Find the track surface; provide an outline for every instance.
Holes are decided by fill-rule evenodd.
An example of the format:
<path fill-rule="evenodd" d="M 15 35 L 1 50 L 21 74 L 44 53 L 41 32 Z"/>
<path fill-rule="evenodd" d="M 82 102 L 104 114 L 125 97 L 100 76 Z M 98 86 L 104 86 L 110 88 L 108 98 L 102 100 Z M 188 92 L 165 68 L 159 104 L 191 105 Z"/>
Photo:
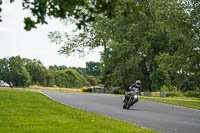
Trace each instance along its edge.
<path fill-rule="evenodd" d="M 143 127 L 155 130 L 166 133 L 200 133 L 200 111 L 198 110 L 192 109 L 171 105 L 141 100 L 133 106 L 128 110 L 124 110 L 122 107 L 122 97 L 103 94 L 90 94 L 70 93 L 54 92 L 43 91 L 40 92 L 55 100 L 66 105 L 72 106 L 89 112 L 93 112 L 98 114 L 102 114 L 106 116 L 129 122 L 135 124 L 139 125 Z"/>

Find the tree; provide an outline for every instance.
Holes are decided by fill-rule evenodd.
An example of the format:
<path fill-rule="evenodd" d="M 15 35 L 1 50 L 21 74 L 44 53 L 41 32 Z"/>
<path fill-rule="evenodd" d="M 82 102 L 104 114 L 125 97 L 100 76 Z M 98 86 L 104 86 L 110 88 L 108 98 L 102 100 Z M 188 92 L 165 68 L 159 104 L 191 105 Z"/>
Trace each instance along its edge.
<path fill-rule="evenodd" d="M 36 28 L 37 23 L 38 24 L 47 24 L 46 17 L 51 17 L 63 19 L 71 17 L 75 18 L 75 22 L 79 28 L 86 26 L 88 22 L 94 21 L 95 17 L 97 14 L 101 14 L 105 16 L 110 17 L 114 16 L 115 11 L 115 7 L 119 4 L 120 4 L 120 0 L 100 0 L 96 1 L 92 0 L 33 0 L 23 0 L 23 2 L 22 2 L 24 10 L 28 10 L 31 11 L 32 15 L 35 18 L 28 17 L 24 19 L 25 27 L 26 30 L 31 30 L 32 28 Z M 14 2 L 14 0 L 10 0 L 10 3 Z M 0 1 L 0 5 L 1 5 L 3 1 L 1 0 Z M 0 10 L 1 12 L 1 7 Z"/>
<path fill-rule="evenodd" d="M 85 76 L 87 75 L 86 70 L 86 68 L 78 67 L 71 67 L 71 69 L 73 69 L 77 71 L 80 75 Z"/>
<path fill-rule="evenodd" d="M 89 82 L 91 86 L 94 86 L 99 85 L 97 84 L 101 81 L 93 76 L 89 75 L 87 75 L 86 78 L 88 82 Z"/>
<path fill-rule="evenodd" d="M 31 77 L 29 73 L 26 69 L 23 63 L 23 59 L 19 56 L 17 56 L 15 57 L 5 58 L 1 60 L 0 59 L 1 64 L 0 62 L 0 69 L 1 71 L 0 76 L 1 74 L 0 78 L 6 81 L 7 82 L 11 82 L 15 85 L 13 86 L 26 86 L 30 85 L 31 81 Z"/>
<path fill-rule="evenodd" d="M 103 82 L 108 86 L 119 86 L 124 89 L 126 87 L 137 79 L 139 79 L 143 81 L 144 88 L 151 90 L 159 90 L 164 85 L 170 88 L 174 86 L 184 89 L 190 89 L 182 84 L 188 83 L 190 88 L 195 88 L 200 86 L 197 80 L 199 79 L 199 46 L 200 42 L 199 38 L 199 2 L 194 0 L 192 1 L 183 1 L 171 0 L 167 1 L 159 0 L 137 0 L 131 1 L 121 1 L 121 5 L 117 5 L 115 12 L 115 18 L 108 18 L 101 16 L 96 17 L 96 19 L 90 26 L 87 31 L 84 31 L 78 35 L 71 37 L 67 35 L 67 41 L 64 42 L 60 52 L 64 54 L 69 54 L 75 51 L 80 51 L 80 49 L 86 47 L 93 48 L 103 46 L 105 51 L 102 54 L 102 64 Z M 55 40 L 56 36 L 59 40 L 65 40 L 59 32 L 55 34 L 51 34 Z"/>
<path fill-rule="evenodd" d="M 9 68 L 9 60 L 6 58 L 2 58 L 4 59 L 0 59 L 0 79 L 5 81 L 9 82 L 9 74 L 8 76 Z"/>
<path fill-rule="evenodd" d="M 67 67 L 63 65 L 59 66 L 55 65 L 54 66 L 50 65 L 49 68 L 49 70 L 55 70 L 53 71 L 58 70 L 63 70 L 67 69 Z"/>
<path fill-rule="evenodd" d="M 86 62 L 86 71 L 87 75 L 92 75 L 96 77 L 100 76 L 101 72 L 100 68 L 101 64 L 99 62 L 95 62 L 91 61 L 90 62 Z"/>
<path fill-rule="evenodd" d="M 51 73 L 49 72 L 48 71 L 43 65 L 41 62 L 41 61 L 27 59 L 24 59 L 24 63 L 27 70 L 30 74 L 32 78 L 32 84 L 36 84 L 44 86 L 52 86 L 52 85 L 54 81 L 53 82 L 53 77 Z"/>
<path fill-rule="evenodd" d="M 55 77 L 55 81 L 56 85 L 60 87 L 71 88 L 79 88 L 85 86 L 90 86 L 90 83 L 81 75 L 73 69 L 68 69 L 64 70 L 56 71 L 54 73 Z"/>

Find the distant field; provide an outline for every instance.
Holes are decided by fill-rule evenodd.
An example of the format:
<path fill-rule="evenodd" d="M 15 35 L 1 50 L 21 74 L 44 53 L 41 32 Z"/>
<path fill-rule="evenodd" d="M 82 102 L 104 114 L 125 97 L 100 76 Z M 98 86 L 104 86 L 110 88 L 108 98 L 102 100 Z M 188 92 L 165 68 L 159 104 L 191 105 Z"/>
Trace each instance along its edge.
<path fill-rule="evenodd" d="M 184 97 L 167 97 L 163 98 L 157 97 L 143 97 L 145 96 L 141 97 L 141 99 L 153 101 L 164 103 L 176 105 L 187 107 L 191 108 L 198 109 L 200 110 L 200 98 L 196 98 Z"/>
<path fill-rule="evenodd" d="M 8 90 L 0 88 L 0 133 L 152 133 L 156 131 L 146 129 L 124 122 L 117 120 L 111 119 L 103 116 L 90 113 L 69 107 L 53 101 L 37 92 L 31 92 L 19 90 Z"/>

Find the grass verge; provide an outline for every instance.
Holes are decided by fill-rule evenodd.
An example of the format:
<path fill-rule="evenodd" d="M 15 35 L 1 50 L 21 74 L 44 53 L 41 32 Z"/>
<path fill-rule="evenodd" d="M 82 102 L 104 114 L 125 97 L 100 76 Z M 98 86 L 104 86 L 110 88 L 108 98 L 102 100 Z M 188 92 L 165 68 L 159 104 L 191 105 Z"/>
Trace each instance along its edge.
<path fill-rule="evenodd" d="M 69 107 L 53 101 L 39 93 L 19 90 L 7 90 L 3 89 L 5 90 L 0 90 L 0 133 L 69 133 L 123 133 L 154 133 L 155 131 L 150 130 L 142 128 L 138 126 L 132 125 L 132 124 L 108 118 L 101 115 L 90 113 Z"/>
<path fill-rule="evenodd" d="M 141 99 L 152 101 L 164 103 L 169 104 L 175 105 L 182 106 L 190 108 L 199 109 L 200 111 L 200 98 L 180 97 L 167 97 L 163 98 L 157 97 L 149 97 L 141 96 Z"/>

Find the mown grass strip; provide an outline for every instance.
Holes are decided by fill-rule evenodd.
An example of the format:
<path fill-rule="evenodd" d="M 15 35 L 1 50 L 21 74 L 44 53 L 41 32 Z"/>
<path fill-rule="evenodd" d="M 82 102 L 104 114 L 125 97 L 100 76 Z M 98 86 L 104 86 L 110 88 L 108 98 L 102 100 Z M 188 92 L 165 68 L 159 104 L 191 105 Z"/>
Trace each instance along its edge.
<path fill-rule="evenodd" d="M 163 98 L 157 97 L 148 97 L 142 96 L 141 99 L 152 101 L 164 103 L 169 104 L 181 106 L 190 108 L 199 109 L 200 111 L 200 98 L 196 98 L 182 97 L 167 97 Z"/>
<path fill-rule="evenodd" d="M 146 129 L 124 122 L 117 120 L 112 119 L 99 115 L 83 111 L 66 106 L 51 100 L 45 96 L 36 92 L 21 91 L 15 90 L 0 90 L 0 133 L 152 133 L 156 131 Z"/>

